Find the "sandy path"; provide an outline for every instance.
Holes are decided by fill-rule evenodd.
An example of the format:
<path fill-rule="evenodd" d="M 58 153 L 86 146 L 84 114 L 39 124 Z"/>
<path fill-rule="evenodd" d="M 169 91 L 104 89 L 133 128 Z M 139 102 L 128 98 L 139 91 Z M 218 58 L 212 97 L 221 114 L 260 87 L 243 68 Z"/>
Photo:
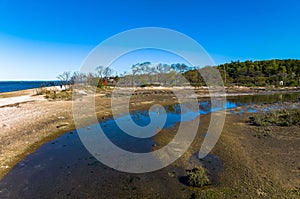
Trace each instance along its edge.
<path fill-rule="evenodd" d="M 41 96 L 24 95 L 24 96 L 11 97 L 7 98 L 0 98 L 0 107 L 11 106 L 12 106 L 16 104 L 29 102 L 36 101 L 43 101 L 47 100 L 45 99 Z"/>
<path fill-rule="evenodd" d="M 31 101 L 31 99 L 32 97 L 28 95 L 26 96 L 21 96 L 17 97 L 5 98 L 0 99 L 0 107 L 2 106 L 13 105 L 11 104 L 26 102 Z"/>

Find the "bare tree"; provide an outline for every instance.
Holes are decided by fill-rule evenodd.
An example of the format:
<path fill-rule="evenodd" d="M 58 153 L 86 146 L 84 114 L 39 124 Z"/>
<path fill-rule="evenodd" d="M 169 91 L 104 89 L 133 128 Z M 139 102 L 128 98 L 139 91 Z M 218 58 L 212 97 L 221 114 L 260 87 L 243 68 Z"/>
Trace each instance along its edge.
<path fill-rule="evenodd" d="M 84 83 L 86 80 L 86 75 L 83 73 L 78 72 L 80 71 L 75 71 L 72 76 L 71 75 L 70 82 L 71 84 L 75 84 L 76 82 L 80 83 Z"/>
<path fill-rule="evenodd" d="M 105 67 L 103 66 L 98 66 L 97 68 L 96 66 L 96 71 L 98 76 L 102 79 L 104 76 L 105 71 Z"/>
<path fill-rule="evenodd" d="M 155 80 L 156 74 L 157 76 L 157 71 L 155 67 L 151 66 L 148 65 L 146 68 L 146 74 L 148 77 L 149 84 L 152 84 Z"/>
<path fill-rule="evenodd" d="M 149 67 L 151 64 L 151 62 L 142 62 L 144 63 L 139 63 L 132 65 L 131 69 L 132 73 L 132 81 L 131 85 L 133 86 L 136 80 L 135 76 L 139 74 L 138 78 L 140 81 L 141 82 L 146 82 L 144 77 L 148 76 L 148 71 Z"/>
<path fill-rule="evenodd" d="M 103 73 L 104 77 L 110 77 L 112 75 L 113 71 L 110 67 L 105 67 Z"/>
<path fill-rule="evenodd" d="M 136 74 L 139 72 L 140 68 L 139 69 L 140 63 L 138 63 L 133 65 L 132 65 L 131 69 L 132 71 L 132 75 L 131 86 L 133 87 L 134 86 L 134 82 L 135 80 L 134 79 Z"/>
<path fill-rule="evenodd" d="M 102 66 L 98 66 L 97 68 L 96 66 L 96 71 L 99 78 L 100 76 L 101 80 L 102 78 L 112 76 L 110 75 L 114 72 L 113 71 L 108 65 L 108 67 Z"/>
<path fill-rule="evenodd" d="M 65 88 L 66 89 L 67 89 L 67 85 L 70 85 L 71 81 L 71 73 L 70 71 L 66 71 L 61 74 L 56 77 L 61 81 L 61 87 L 64 86 Z"/>
<path fill-rule="evenodd" d="M 167 83 L 168 78 L 167 74 L 170 72 L 171 68 L 172 67 L 167 64 L 158 64 L 156 67 L 157 72 L 158 70 L 159 83 L 162 84 L 162 83 L 165 84 Z"/>

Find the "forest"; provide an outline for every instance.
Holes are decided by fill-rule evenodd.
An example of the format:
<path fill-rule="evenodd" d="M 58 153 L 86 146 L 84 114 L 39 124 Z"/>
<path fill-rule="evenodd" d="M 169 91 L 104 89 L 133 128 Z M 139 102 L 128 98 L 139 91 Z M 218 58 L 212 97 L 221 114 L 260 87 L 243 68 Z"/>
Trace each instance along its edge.
<path fill-rule="evenodd" d="M 279 86 L 280 82 L 284 84 L 281 86 L 300 86 L 300 60 L 293 60 L 291 59 L 283 60 L 273 59 L 275 60 L 255 61 L 246 61 L 242 62 L 238 61 L 223 64 L 215 66 L 219 71 L 223 79 L 225 85 L 229 86 L 233 85 L 244 86 Z M 199 73 L 195 70 L 189 70 L 184 72 L 184 75 L 192 85 L 203 85 L 204 82 Z"/>

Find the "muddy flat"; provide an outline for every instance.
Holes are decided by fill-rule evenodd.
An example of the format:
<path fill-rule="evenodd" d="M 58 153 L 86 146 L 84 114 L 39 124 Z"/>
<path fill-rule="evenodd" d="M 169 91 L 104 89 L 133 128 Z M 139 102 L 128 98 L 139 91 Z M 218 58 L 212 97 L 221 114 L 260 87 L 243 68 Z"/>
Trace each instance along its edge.
<path fill-rule="evenodd" d="M 108 198 L 188 198 L 195 196 L 206 198 L 295 198 L 299 197 L 300 161 L 299 153 L 300 149 L 299 134 L 300 130 L 299 126 L 281 127 L 271 127 L 272 134 L 265 136 L 264 129 L 249 124 L 250 112 L 241 114 L 228 111 L 222 134 L 217 144 L 210 155 L 198 163 L 206 166 L 210 173 L 212 180 L 212 184 L 203 188 L 194 188 L 186 185 L 183 179 L 187 171 L 196 161 L 190 159 L 198 152 L 205 135 L 210 118 L 210 114 L 200 116 L 200 120 L 203 125 L 199 128 L 197 138 L 187 152 L 175 162 L 167 167 L 155 172 L 143 174 L 129 174 L 116 171 L 95 160 L 83 147 L 79 150 L 79 154 L 72 154 L 73 149 L 81 145 L 76 134 L 72 116 L 72 101 L 62 100 L 47 100 L 40 96 L 25 95 L 21 101 L 6 101 L 0 109 L 1 149 L 1 194 L 5 197 L 17 198 L 21 196 L 28 198 L 46 196 L 64 198 L 69 197 Z M 165 105 L 177 102 L 170 90 L 154 90 L 139 91 L 131 100 L 131 110 L 143 110 L 158 102 Z M 96 95 L 96 113 L 100 121 L 110 117 L 110 91 L 106 90 Z M 165 129 L 154 138 L 159 149 L 170 141 L 177 127 L 175 126 Z M 69 143 L 61 143 L 55 141 L 57 137 L 63 134 L 68 137 Z M 36 175 L 26 172 L 27 168 L 38 169 Z M 71 162 L 65 162 L 60 153 L 71 157 Z M 47 150 L 53 150 L 55 155 L 51 157 L 46 156 Z M 17 169 L 5 176 L 17 163 Z M 84 116 L 85 125 L 89 124 L 88 116 Z M 20 179 L 25 179 L 27 183 L 20 183 Z M 28 156 L 24 163 L 19 161 Z M 11 96 L 15 99 L 22 99 L 18 96 Z M 46 183 L 42 183 L 45 178 L 49 179 Z M 90 96 L 84 96 L 82 100 L 86 99 Z M 16 180 L 16 175 L 21 178 Z M 205 95 L 205 91 L 200 93 Z M 37 153 L 32 153 L 37 149 Z M 42 163 L 47 163 L 43 167 Z"/>

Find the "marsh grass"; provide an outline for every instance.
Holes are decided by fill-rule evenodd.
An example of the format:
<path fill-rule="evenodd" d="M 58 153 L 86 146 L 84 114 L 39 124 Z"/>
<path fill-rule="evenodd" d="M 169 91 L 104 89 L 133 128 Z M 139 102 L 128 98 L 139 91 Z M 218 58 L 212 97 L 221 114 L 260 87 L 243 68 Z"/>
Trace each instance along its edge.
<path fill-rule="evenodd" d="M 270 112 L 254 114 L 256 115 L 249 117 L 249 120 L 250 124 L 258 126 L 285 126 L 300 125 L 300 109 L 282 109 L 284 110 L 279 110 Z"/>

